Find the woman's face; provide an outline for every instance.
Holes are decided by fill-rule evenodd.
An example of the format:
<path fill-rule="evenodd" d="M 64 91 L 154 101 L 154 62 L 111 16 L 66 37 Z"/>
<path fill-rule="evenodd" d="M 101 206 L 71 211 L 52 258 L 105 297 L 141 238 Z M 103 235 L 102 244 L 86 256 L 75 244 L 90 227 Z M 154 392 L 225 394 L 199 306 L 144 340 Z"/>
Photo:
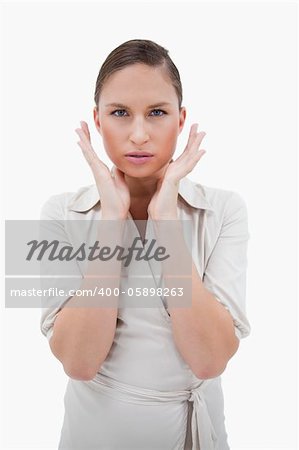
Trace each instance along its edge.
<path fill-rule="evenodd" d="M 149 177 L 159 178 L 164 172 L 172 158 L 176 148 L 177 138 L 183 128 L 186 115 L 185 107 L 179 110 L 177 94 L 165 70 L 155 67 L 150 67 L 144 64 L 133 64 L 122 69 L 110 76 L 104 85 L 99 99 L 98 110 L 94 109 L 94 119 L 97 128 L 102 137 L 104 146 L 111 161 L 128 176 L 140 178 Z M 153 157 L 147 159 L 145 163 L 135 164 L 125 155 L 130 152 L 140 153 L 143 151 L 151 153 Z"/>

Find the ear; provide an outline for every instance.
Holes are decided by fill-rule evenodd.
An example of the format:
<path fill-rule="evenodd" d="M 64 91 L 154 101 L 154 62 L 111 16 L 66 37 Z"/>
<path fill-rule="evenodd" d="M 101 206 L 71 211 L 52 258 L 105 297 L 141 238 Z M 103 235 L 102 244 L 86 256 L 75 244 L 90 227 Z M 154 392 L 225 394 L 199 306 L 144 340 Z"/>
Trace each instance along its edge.
<path fill-rule="evenodd" d="M 185 107 L 181 107 L 179 114 L 179 135 L 183 129 L 186 118 L 186 109 Z"/>
<path fill-rule="evenodd" d="M 98 107 L 94 107 L 93 112 L 93 114 L 95 125 L 99 133 L 102 135 L 101 130 L 101 125 L 99 119 L 99 114 L 97 108 Z"/>

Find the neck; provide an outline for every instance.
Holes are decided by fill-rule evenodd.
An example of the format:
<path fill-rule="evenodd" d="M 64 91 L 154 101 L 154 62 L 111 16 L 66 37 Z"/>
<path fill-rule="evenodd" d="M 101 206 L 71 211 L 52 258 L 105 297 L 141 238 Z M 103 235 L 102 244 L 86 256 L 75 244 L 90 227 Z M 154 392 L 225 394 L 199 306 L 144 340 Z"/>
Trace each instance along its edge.
<path fill-rule="evenodd" d="M 145 199 L 149 199 L 153 196 L 156 191 L 156 188 L 158 180 L 153 178 L 144 179 L 144 178 L 140 179 L 132 177 L 125 175 L 125 180 L 128 186 L 131 198 L 136 200 Z"/>
<path fill-rule="evenodd" d="M 130 176 L 125 173 L 125 180 L 128 186 L 130 193 L 131 198 L 136 200 L 145 199 L 151 199 L 156 191 L 158 182 L 162 178 L 163 178 L 168 166 L 169 165 L 165 165 L 160 171 L 155 173 L 155 174 L 148 177 L 140 178 Z"/>

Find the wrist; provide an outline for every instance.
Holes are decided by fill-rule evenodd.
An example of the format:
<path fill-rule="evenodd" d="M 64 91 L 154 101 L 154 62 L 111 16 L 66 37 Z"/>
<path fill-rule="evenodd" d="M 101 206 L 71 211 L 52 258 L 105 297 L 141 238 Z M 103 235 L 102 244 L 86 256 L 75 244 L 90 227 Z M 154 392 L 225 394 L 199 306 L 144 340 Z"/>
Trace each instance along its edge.
<path fill-rule="evenodd" d="M 177 212 L 167 212 L 164 214 L 153 215 L 149 214 L 152 220 L 158 221 L 167 220 L 178 220 L 179 218 Z"/>
<path fill-rule="evenodd" d="M 127 219 L 127 214 L 125 215 L 116 215 L 112 213 L 104 212 L 102 212 L 101 217 L 102 220 L 111 220 L 123 222 L 124 221 Z"/>

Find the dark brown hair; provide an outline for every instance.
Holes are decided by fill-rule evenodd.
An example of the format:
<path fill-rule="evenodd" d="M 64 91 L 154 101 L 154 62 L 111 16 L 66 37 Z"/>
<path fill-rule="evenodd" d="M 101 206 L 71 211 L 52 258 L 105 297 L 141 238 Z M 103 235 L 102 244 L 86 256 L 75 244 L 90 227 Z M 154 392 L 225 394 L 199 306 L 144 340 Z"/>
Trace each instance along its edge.
<path fill-rule="evenodd" d="M 179 109 L 181 108 L 182 100 L 182 87 L 179 72 L 177 68 L 168 54 L 168 50 L 154 42 L 150 40 L 134 39 L 125 42 L 113 50 L 107 57 L 101 67 L 97 78 L 95 90 L 94 99 L 97 109 L 101 91 L 106 80 L 115 72 L 127 66 L 137 63 L 142 63 L 152 67 L 156 67 L 160 66 L 166 70 L 176 91 L 178 99 Z"/>

